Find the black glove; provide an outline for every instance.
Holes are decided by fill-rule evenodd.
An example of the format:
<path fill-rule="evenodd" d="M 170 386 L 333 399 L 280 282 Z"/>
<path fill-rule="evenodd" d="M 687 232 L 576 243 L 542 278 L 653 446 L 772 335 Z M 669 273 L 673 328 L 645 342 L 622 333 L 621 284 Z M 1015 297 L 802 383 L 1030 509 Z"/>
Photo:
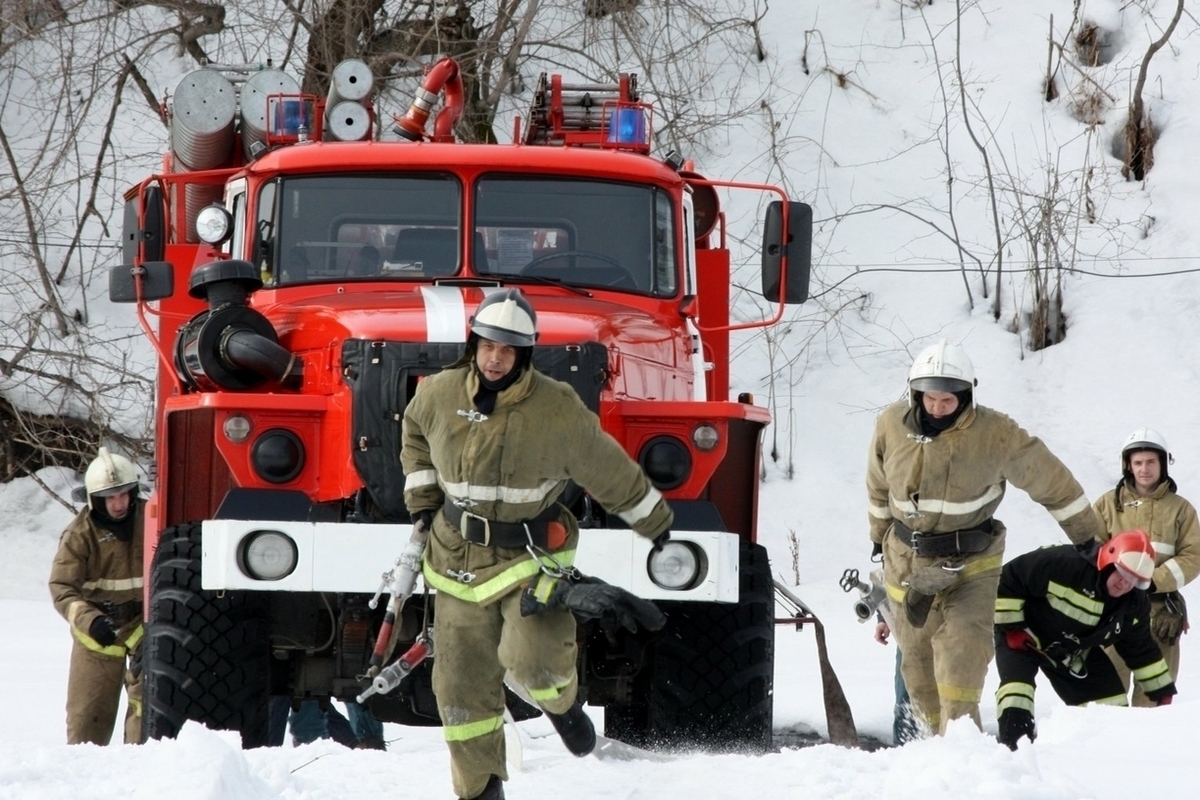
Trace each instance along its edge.
<path fill-rule="evenodd" d="M 430 510 L 422 510 L 411 515 L 414 526 L 421 525 L 427 531 L 431 531 L 434 512 Z"/>
<path fill-rule="evenodd" d="M 636 632 L 639 626 L 651 631 L 661 630 L 667 618 L 656 605 L 638 597 L 625 590 L 595 578 L 555 578 L 541 573 L 526 589 L 522 595 L 520 605 L 523 617 L 553 609 L 565 608 L 584 621 L 597 620 L 607 631 L 623 627 L 631 633 Z"/>
<path fill-rule="evenodd" d="M 1094 564 L 1096 560 L 1101 545 L 1097 540 L 1093 539 L 1082 543 L 1077 543 L 1074 546 L 1078 553 L 1086 560 Z"/>
<path fill-rule="evenodd" d="M 663 547 L 670 539 L 670 531 L 669 530 L 665 530 L 652 540 L 652 551 L 656 553 L 661 551 Z"/>
<path fill-rule="evenodd" d="M 872 549 L 870 561 L 875 562 L 877 561 L 882 562 L 883 548 L 883 544 L 880 542 L 872 542 Z"/>
<path fill-rule="evenodd" d="M 1015 752 L 1017 748 L 1017 742 L 1023 736 L 1027 737 L 1031 743 L 1036 739 L 1035 723 L 1032 714 L 1028 710 L 1019 708 L 1006 708 L 999 717 L 999 742 Z"/>
<path fill-rule="evenodd" d="M 118 627 L 112 618 L 105 615 L 96 618 L 90 625 L 88 635 L 99 644 L 103 647 L 108 647 L 116 643 Z"/>
<path fill-rule="evenodd" d="M 1172 592 L 1164 595 L 1162 604 L 1154 602 L 1150 617 L 1150 628 L 1156 639 L 1169 645 L 1174 645 L 1183 629 L 1186 619 L 1186 610 L 1182 596 L 1178 593 Z"/>

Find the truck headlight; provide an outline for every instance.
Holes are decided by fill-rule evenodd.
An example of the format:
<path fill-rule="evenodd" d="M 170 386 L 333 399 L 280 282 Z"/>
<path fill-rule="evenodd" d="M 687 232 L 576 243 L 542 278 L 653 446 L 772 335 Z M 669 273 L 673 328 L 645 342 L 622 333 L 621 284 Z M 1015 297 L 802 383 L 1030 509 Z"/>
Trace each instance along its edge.
<path fill-rule="evenodd" d="M 251 462 L 257 474 L 265 481 L 276 484 L 286 483 L 296 478 L 302 470 L 305 462 L 305 449 L 302 441 L 296 434 L 288 430 L 278 428 L 266 431 L 255 441 L 251 451 Z"/>
<path fill-rule="evenodd" d="M 692 542 L 668 541 L 659 552 L 651 552 L 647 565 L 650 578 L 658 587 L 669 590 L 686 590 L 692 588 L 702 580 L 705 571 L 703 555 Z"/>
<path fill-rule="evenodd" d="M 294 540 L 282 532 L 270 530 L 259 530 L 251 533 L 243 539 L 239 548 L 239 567 L 245 575 L 255 580 L 272 581 L 279 580 L 288 576 L 294 571 L 298 560 L 298 549 Z"/>
<path fill-rule="evenodd" d="M 684 483 L 691 474 L 692 466 L 692 458 L 691 453 L 684 443 L 675 437 L 663 435 L 655 437 L 643 447 L 639 455 L 639 463 L 655 487 L 661 490 L 675 489 Z"/>

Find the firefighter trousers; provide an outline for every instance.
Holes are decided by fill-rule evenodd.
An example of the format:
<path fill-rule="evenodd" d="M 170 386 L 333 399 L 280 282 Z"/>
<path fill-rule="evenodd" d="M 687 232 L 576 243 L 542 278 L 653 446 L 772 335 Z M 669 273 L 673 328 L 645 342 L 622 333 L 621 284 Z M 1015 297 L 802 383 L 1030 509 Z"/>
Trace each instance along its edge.
<path fill-rule="evenodd" d="M 1127 702 L 1121 681 L 1111 661 L 1100 648 L 1092 648 L 1085 655 L 1078 673 L 1074 673 L 1061 664 L 1056 664 L 1040 653 L 1032 650 L 1014 650 L 1008 647 L 1002 632 L 997 632 L 995 637 L 996 663 L 1000 684 L 996 694 L 998 716 L 1012 706 L 1034 713 L 1034 693 L 1036 676 L 1039 670 L 1046 676 L 1055 692 L 1067 705 L 1076 706 L 1092 702 L 1111 705 L 1123 705 Z"/>
<path fill-rule="evenodd" d="M 432 681 L 450 753 L 453 787 L 460 798 L 472 798 L 482 792 L 492 774 L 507 780 L 505 744 L 503 728 L 505 705 L 503 686 L 506 670 L 544 710 L 558 715 L 569 710 L 577 693 L 575 618 L 563 609 L 522 617 L 519 605 L 521 591 L 512 591 L 501 599 L 485 606 L 453 597 L 444 591 L 437 596 L 434 625 L 435 656 Z"/>
<path fill-rule="evenodd" d="M 104 649 L 111 652 L 97 652 L 75 638 L 70 658 L 66 707 L 68 744 L 90 743 L 100 745 L 108 745 L 111 739 L 118 711 L 122 686 L 126 691 L 127 707 L 124 723 L 124 743 L 135 744 L 142 742 L 142 682 L 140 672 L 136 675 L 126 666 L 127 654 L 133 661 L 142 643 L 135 644 L 133 652 L 117 645 Z"/>
<path fill-rule="evenodd" d="M 1152 633 L 1154 640 L 1160 649 L 1164 660 L 1167 664 L 1171 675 L 1178 683 L 1180 656 L 1179 639 L 1174 644 L 1169 644 Z M 1131 671 L 1114 649 L 1110 647 L 1104 649 L 1114 666 L 1127 693 L 1131 682 Z M 1147 697 L 1135 680 L 1133 684 L 1131 705 L 1135 707 L 1154 707 L 1158 704 Z"/>
<path fill-rule="evenodd" d="M 918 721 L 932 733 L 943 734 L 949 721 L 968 716 L 981 728 L 979 705 L 988 668 L 994 655 L 993 640 L 994 610 L 1006 535 L 1004 527 L 997 521 L 989 549 L 950 565 L 956 568 L 958 577 L 954 583 L 936 595 L 924 625 L 920 627 L 912 626 L 904 612 L 907 579 L 913 569 L 938 565 L 947 560 L 915 557 L 911 548 L 896 536 L 889 533 L 885 546 L 885 578 L 890 599 L 897 610 L 895 635 L 901 653 L 903 678 L 916 710 Z"/>

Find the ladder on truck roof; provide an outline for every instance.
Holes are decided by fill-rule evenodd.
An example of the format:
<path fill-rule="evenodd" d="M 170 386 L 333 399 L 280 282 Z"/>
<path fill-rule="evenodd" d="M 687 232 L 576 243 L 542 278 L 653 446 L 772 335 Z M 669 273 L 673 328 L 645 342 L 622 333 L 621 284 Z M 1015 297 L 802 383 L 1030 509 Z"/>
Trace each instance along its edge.
<path fill-rule="evenodd" d="M 639 100 L 636 74 L 621 73 L 617 84 L 565 84 L 561 75 L 542 73 L 536 87 L 523 140 L 525 144 L 613 148 L 649 153 L 653 107 Z"/>

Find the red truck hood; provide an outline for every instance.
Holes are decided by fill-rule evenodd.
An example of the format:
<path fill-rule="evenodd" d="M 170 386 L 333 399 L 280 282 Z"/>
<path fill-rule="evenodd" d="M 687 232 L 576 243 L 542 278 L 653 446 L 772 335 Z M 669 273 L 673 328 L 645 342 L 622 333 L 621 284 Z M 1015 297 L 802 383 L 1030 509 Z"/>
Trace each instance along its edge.
<path fill-rule="evenodd" d="M 271 319 L 284 344 L 295 352 L 328 346 L 332 340 L 340 341 L 349 338 L 399 341 L 466 342 L 471 314 L 491 287 L 429 286 L 382 290 L 377 286 L 353 285 L 341 292 L 309 295 L 303 299 L 282 301 L 283 297 L 256 297 L 260 309 Z M 521 286 L 538 314 L 539 345 L 578 343 L 592 341 L 634 350 L 663 348 L 670 352 L 671 328 L 679 325 L 678 315 L 673 321 L 665 316 L 676 306 L 647 298 L 629 298 L 639 306 L 609 301 L 598 293 L 589 298 L 562 289 Z M 667 357 L 663 363 L 670 363 L 675 359 Z"/>

